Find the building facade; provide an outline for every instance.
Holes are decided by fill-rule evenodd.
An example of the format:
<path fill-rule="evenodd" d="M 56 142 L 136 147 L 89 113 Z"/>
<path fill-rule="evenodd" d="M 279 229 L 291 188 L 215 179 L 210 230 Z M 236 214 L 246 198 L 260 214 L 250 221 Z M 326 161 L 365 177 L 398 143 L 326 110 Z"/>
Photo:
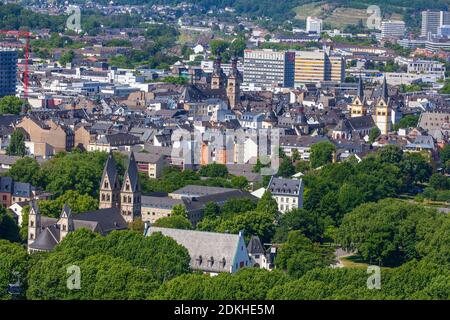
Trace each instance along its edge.
<path fill-rule="evenodd" d="M 293 87 L 294 83 L 294 76 L 295 52 L 282 52 L 264 49 L 265 50 L 245 50 L 244 55 L 244 78 L 242 87 L 249 90 L 256 89 L 262 90 L 277 87 Z"/>
<path fill-rule="evenodd" d="M 295 51 L 295 66 L 294 77 L 295 87 L 305 83 L 326 81 L 343 82 L 345 78 L 345 63 L 342 57 L 333 53 L 324 51 Z"/>
<path fill-rule="evenodd" d="M 3 47 L 0 51 L 0 97 L 11 95 L 16 95 L 16 81 L 17 65 L 18 55 L 16 50 L 5 49 Z"/>

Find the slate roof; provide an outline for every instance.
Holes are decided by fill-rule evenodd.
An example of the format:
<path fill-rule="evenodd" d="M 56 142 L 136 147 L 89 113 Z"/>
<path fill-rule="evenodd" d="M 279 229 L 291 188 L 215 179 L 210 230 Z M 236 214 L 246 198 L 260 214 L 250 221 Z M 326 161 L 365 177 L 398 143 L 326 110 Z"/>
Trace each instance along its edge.
<path fill-rule="evenodd" d="M 182 195 L 180 196 L 191 197 L 199 197 L 203 196 L 223 193 L 236 190 L 238 189 L 227 188 L 215 187 L 206 186 L 192 185 L 188 185 L 186 186 L 181 188 L 171 193 L 171 194 Z"/>
<path fill-rule="evenodd" d="M 371 115 L 365 115 L 367 116 L 353 117 L 349 118 L 348 121 L 353 130 L 361 130 L 370 129 L 374 127 L 375 127 L 375 123 Z"/>
<path fill-rule="evenodd" d="M 82 228 L 86 228 L 92 231 L 105 235 L 114 230 L 122 230 L 127 229 L 128 225 L 120 213 L 120 208 L 106 208 L 78 214 L 74 216 L 73 222 L 74 230 Z M 30 249 L 49 251 L 53 249 L 61 240 L 60 227 L 57 220 L 59 219 L 41 216 L 41 233 L 37 236 L 35 241 L 29 245 Z M 70 208 L 65 206 L 62 213 L 70 211 Z"/>
<path fill-rule="evenodd" d="M 31 198 L 32 196 L 32 192 L 34 189 L 34 187 L 29 183 L 14 182 L 13 185 L 13 190 L 12 195 L 16 197 L 20 197 Z"/>
<path fill-rule="evenodd" d="M 124 181 L 127 177 L 130 182 L 130 190 L 128 191 L 134 192 L 139 191 L 139 181 L 138 170 L 134 155 L 134 152 L 131 152 L 129 159 L 128 166 L 124 176 Z M 125 182 L 122 188 L 124 192 L 126 187 L 126 186 Z"/>
<path fill-rule="evenodd" d="M 248 253 L 251 254 L 265 254 L 265 251 L 261 242 L 258 236 L 252 236 L 248 244 L 247 249 Z"/>
<path fill-rule="evenodd" d="M 160 232 L 164 235 L 173 238 L 179 244 L 185 247 L 188 251 L 191 258 L 190 264 L 192 269 L 198 269 L 207 272 L 230 272 L 232 266 L 234 262 L 233 260 L 238 249 L 239 239 L 240 235 L 232 234 L 208 232 L 154 227 L 150 226 L 146 231 L 146 237 L 156 232 Z M 214 263 L 212 265 L 207 261 L 213 259 Z"/>
<path fill-rule="evenodd" d="M 101 183 L 101 187 L 102 186 L 104 185 L 104 181 L 106 177 L 108 178 L 108 182 L 111 189 L 114 188 L 114 184 L 118 175 L 116 163 L 114 158 L 112 152 L 110 152 L 107 159 L 103 172 Z"/>
<path fill-rule="evenodd" d="M 303 183 L 302 179 L 296 180 L 298 179 L 289 179 L 276 177 L 272 177 L 270 181 L 268 186 L 268 190 L 273 194 L 271 195 L 280 195 L 297 196 L 300 194 Z"/>

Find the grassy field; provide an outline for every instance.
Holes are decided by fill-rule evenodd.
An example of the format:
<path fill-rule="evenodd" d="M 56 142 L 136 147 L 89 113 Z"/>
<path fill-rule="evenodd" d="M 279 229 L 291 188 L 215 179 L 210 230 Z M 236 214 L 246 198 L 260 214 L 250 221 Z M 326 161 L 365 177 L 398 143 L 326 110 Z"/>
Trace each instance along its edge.
<path fill-rule="evenodd" d="M 351 255 L 353 256 L 341 257 L 340 259 L 342 263 L 345 268 L 352 268 L 367 269 L 368 265 L 368 264 L 364 262 L 361 258 L 361 257 L 355 255 Z"/>

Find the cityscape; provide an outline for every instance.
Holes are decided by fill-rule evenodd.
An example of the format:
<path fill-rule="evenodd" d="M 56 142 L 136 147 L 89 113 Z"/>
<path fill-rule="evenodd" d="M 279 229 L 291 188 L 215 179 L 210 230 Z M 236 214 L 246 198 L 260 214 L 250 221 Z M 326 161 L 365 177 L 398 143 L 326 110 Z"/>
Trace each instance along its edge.
<path fill-rule="evenodd" d="M 139 0 L 93 1 L 25 0 L 0 2 L 0 300 L 169 300 L 268 301 L 242 309 L 224 303 L 223 310 L 177 304 L 169 312 L 172 316 L 218 317 L 222 314 L 278 315 L 278 300 L 450 300 L 450 80 L 450 1 L 432 2 L 391 0 L 377 4 L 372 1 L 325 1 L 287 0 L 278 2 L 242 0 Z"/>

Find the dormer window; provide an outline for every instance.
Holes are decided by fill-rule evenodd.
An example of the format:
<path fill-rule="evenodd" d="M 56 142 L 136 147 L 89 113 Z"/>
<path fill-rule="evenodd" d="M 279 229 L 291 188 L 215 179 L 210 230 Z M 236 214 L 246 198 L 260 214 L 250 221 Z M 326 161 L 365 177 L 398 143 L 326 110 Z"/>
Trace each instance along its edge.
<path fill-rule="evenodd" d="M 226 259 L 223 257 L 219 262 L 219 267 L 220 265 L 223 269 L 225 267 L 226 263 Z"/>
<path fill-rule="evenodd" d="M 212 267 L 214 264 L 214 257 L 213 259 L 212 255 L 208 261 L 208 264 Z"/>
<path fill-rule="evenodd" d="M 200 265 L 202 264 L 202 256 L 200 255 L 197 259 L 196 257 L 197 264 Z"/>

